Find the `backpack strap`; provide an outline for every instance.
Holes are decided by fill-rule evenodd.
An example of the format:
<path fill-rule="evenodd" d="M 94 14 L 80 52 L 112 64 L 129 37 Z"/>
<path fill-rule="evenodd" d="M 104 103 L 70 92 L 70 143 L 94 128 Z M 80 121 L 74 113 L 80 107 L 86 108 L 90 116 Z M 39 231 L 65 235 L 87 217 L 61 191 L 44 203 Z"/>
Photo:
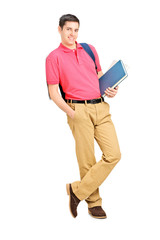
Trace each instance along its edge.
<path fill-rule="evenodd" d="M 97 67 L 94 54 L 90 47 L 87 43 L 80 43 L 80 44 L 83 48 L 88 54 L 92 59 L 93 60 L 95 64 L 95 68 L 98 75 Z"/>

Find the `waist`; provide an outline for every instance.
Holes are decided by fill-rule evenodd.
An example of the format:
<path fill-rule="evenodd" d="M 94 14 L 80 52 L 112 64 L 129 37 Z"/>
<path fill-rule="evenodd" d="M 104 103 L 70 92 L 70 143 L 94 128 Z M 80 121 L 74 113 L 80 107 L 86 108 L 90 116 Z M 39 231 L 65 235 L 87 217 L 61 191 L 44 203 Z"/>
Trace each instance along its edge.
<path fill-rule="evenodd" d="M 68 103 L 87 103 L 94 104 L 99 103 L 104 101 L 104 98 L 101 96 L 100 98 L 87 100 L 78 100 L 66 99 L 64 100 Z"/>

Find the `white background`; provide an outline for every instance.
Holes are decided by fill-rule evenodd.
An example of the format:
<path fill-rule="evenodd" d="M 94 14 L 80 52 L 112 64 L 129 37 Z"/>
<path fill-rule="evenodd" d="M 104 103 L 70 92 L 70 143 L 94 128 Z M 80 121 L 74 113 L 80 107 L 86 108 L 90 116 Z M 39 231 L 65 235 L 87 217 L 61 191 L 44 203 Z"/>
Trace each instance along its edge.
<path fill-rule="evenodd" d="M 159 185 L 160 180 L 159 171 L 159 136 L 160 132 L 159 125 L 159 83 L 160 79 L 159 70 L 160 39 L 159 35 L 159 10 L 158 1 L 128 1 L 124 0 L 100 1 L 58 1 L 50 0 L 40 1 L 36 0 L 16 1 L 3 1 L 0 5 L 1 40 L 0 47 L 0 137 L 1 141 L 0 160 L 0 236 L 1 240 L 16 239 L 30 240 L 53 239 L 103 239 L 115 240 L 120 239 L 149 239 L 160 240 L 159 225 L 160 208 Z M 113 121 L 115 125 L 123 157 L 100 188 L 100 193 L 103 199 L 103 207 L 109 217 L 103 221 L 89 217 L 85 201 L 81 202 L 78 208 L 78 216 L 75 220 L 70 214 L 68 204 L 68 197 L 66 193 L 65 184 L 79 179 L 79 172 L 75 152 L 74 139 L 67 123 L 66 114 L 59 109 L 48 97 L 45 75 L 45 58 L 53 50 L 59 46 L 61 40 L 57 30 L 59 19 L 61 15 L 69 13 L 76 15 L 80 20 L 80 28 L 78 42 L 86 42 L 94 45 L 98 53 L 103 72 L 107 70 L 113 60 L 121 59 L 130 67 L 128 71 L 129 77 L 121 83 L 117 97 L 105 100 L 109 102 Z M 95 141 L 95 153 L 98 162 L 101 158 L 101 152 Z"/>

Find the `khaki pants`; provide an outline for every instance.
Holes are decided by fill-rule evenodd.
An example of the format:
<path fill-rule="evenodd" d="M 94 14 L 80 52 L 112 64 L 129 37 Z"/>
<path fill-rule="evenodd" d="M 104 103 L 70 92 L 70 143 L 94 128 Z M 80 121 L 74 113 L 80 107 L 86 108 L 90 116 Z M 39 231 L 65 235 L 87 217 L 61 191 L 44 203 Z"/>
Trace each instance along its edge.
<path fill-rule="evenodd" d="M 117 163 L 120 159 L 121 155 L 117 138 L 116 133 L 111 117 L 109 110 L 110 107 L 108 103 L 102 101 L 102 102 L 94 104 L 86 103 L 67 103 L 71 108 L 75 110 L 74 120 L 67 115 L 67 120 L 75 140 L 76 155 L 77 157 L 79 168 L 80 173 L 81 181 L 76 181 L 71 184 L 73 191 L 77 197 L 81 200 L 85 199 L 88 204 L 89 208 L 96 206 L 101 206 L 102 200 L 99 194 L 99 190 L 98 188 L 106 178 Z M 96 162 L 94 151 L 94 137 L 97 142 L 102 152 L 102 157 L 100 161 Z"/>

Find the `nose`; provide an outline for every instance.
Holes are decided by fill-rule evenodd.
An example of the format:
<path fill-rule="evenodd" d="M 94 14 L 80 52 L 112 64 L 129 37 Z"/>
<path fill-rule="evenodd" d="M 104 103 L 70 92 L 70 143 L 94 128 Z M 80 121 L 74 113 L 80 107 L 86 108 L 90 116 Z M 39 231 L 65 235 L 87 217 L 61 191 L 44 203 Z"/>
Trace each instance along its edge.
<path fill-rule="evenodd" d="M 72 29 L 70 33 L 70 37 L 71 35 L 72 37 L 76 36 L 76 34 L 75 30 Z"/>
<path fill-rule="evenodd" d="M 74 35 L 74 31 L 72 30 L 70 34 L 72 37 Z"/>

